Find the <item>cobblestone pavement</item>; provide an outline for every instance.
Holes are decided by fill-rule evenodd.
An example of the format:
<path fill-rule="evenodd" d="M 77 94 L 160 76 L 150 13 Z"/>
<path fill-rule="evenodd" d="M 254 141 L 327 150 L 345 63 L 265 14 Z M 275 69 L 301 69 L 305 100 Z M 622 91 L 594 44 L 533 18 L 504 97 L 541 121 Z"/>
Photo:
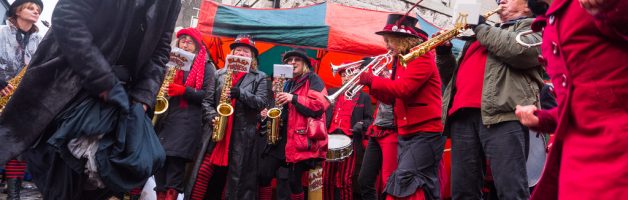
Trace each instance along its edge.
<path fill-rule="evenodd" d="M 21 200 L 41 200 L 43 199 L 41 195 L 38 191 L 33 183 L 29 182 L 25 182 L 22 184 L 23 188 L 20 194 Z M 3 192 L 0 192 L 0 200 L 4 200 L 7 199 L 7 195 L 5 192 L 5 187 L 7 187 L 3 185 L 2 189 L 0 189 Z"/>

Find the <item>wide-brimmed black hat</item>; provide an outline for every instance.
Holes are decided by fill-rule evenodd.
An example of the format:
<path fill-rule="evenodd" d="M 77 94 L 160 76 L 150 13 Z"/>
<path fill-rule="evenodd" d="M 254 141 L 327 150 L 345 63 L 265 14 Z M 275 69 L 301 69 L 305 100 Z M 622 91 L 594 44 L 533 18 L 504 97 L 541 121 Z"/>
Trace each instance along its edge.
<path fill-rule="evenodd" d="M 406 36 L 418 37 L 427 40 L 428 38 L 426 32 L 417 27 L 418 19 L 410 16 L 398 14 L 389 14 L 385 27 L 380 31 L 375 33 L 379 35 L 390 34 Z"/>
<path fill-rule="evenodd" d="M 296 56 L 302 58 L 303 60 L 307 65 L 310 69 L 313 69 L 311 58 L 307 56 L 305 49 L 297 48 L 284 53 L 282 60 L 285 64 L 286 59 L 292 56 Z"/>
<path fill-rule="evenodd" d="M 10 6 L 6 13 L 6 16 L 9 17 L 14 16 L 16 13 L 17 8 L 21 5 L 25 3 L 30 2 L 37 4 L 40 8 L 40 12 L 43 11 L 43 4 L 41 0 L 15 0 Z"/>
<path fill-rule="evenodd" d="M 249 47 L 254 54 L 254 56 L 256 59 L 259 55 L 258 49 L 256 48 L 254 40 L 252 39 L 250 35 L 241 34 L 237 36 L 235 40 L 231 45 L 230 43 L 230 49 L 232 50 L 239 46 L 242 46 Z"/>

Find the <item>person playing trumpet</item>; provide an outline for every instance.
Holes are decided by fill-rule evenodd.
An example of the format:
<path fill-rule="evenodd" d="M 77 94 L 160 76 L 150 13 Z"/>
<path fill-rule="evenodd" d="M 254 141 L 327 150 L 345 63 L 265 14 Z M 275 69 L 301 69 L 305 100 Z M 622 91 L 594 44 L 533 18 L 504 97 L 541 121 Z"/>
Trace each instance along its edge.
<path fill-rule="evenodd" d="M 443 99 L 443 121 L 446 135 L 450 136 L 452 144 L 451 178 L 453 199 L 481 199 L 482 182 L 484 174 L 484 163 L 488 160 L 499 199 L 529 199 L 529 194 L 526 170 L 527 144 L 528 131 L 517 120 L 514 113 L 515 105 L 535 105 L 539 103 L 539 92 L 543 85 L 542 77 L 543 69 L 537 59 L 540 52 L 540 48 L 529 48 L 518 44 L 514 38 L 520 32 L 529 30 L 533 19 L 525 0 L 500 0 L 499 5 L 502 9 L 498 14 L 502 22 L 498 28 L 484 23 L 482 18 L 479 25 L 470 26 L 477 36 L 467 42 L 457 63 L 451 51 L 451 46 L 441 46 L 436 48 L 436 61 L 444 80 L 448 80 Z M 540 34 L 525 35 L 524 39 L 533 43 L 540 41 Z"/>
<path fill-rule="evenodd" d="M 353 152 L 350 156 L 339 162 L 323 162 L 323 193 L 324 199 L 350 200 L 354 198 L 354 193 L 359 197 L 359 190 L 354 190 L 357 186 L 357 177 L 359 173 L 363 155 L 364 154 L 363 135 L 373 120 L 372 114 L 371 97 L 361 90 L 350 99 L 344 94 L 339 95 L 335 101 L 335 104 L 326 111 L 327 115 L 327 125 L 329 134 L 339 134 L 346 135 L 352 138 L 352 144 Z M 349 74 L 350 70 L 346 68 L 341 68 L 338 72 L 341 77 L 343 86 L 356 74 Z M 360 66 L 363 67 L 371 62 L 371 59 L 364 59 Z M 333 88 L 328 91 L 333 94 L 339 89 Z"/>
<path fill-rule="evenodd" d="M 369 87 L 371 95 L 378 100 L 387 104 L 394 104 L 394 116 L 399 136 L 398 140 L 399 150 L 397 154 L 398 158 L 398 165 L 396 169 L 388 179 L 386 184 L 385 193 L 388 199 L 439 199 L 440 195 L 438 175 L 439 166 L 446 138 L 442 135 L 441 112 L 441 81 L 432 53 L 428 53 L 410 62 L 406 66 L 402 66 L 397 57 L 393 62 L 392 74 L 390 79 L 374 76 L 372 72 L 361 73 L 359 83 Z M 408 53 L 411 48 L 418 45 L 427 40 L 427 34 L 416 26 L 418 19 L 413 17 L 396 14 L 391 14 L 384 29 L 376 33 L 382 35 L 388 49 L 392 51 L 395 55 Z"/>

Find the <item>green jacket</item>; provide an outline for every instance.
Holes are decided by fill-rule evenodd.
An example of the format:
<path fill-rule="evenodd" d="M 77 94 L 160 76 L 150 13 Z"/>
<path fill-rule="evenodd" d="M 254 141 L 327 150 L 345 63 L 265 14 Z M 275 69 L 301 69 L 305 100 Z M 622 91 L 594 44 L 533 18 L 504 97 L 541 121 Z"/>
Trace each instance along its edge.
<path fill-rule="evenodd" d="M 478 25 L 474 30 L 477 39 L 488 51 L 484 76 L 481 105 L 481 115 L 483 124 L 487 126 L 507 121 L 518 120 L 514 114 L 516 105 L 539 105 L 539 92 L 543 85 L 542 75 L 543 69 L 538 60 L 541 51 L 539 47 L 526 48 L 515 41 L 516 34 L 530 29 L 533 18 L 526 18 L 509 23 L 505 23 L 500 27 L 496 27 L 485 24 Z M 459 66 L 450 50 L 437 56 L 437 64 L 443 80 L 443 84 L 447 84 L 443 97 L 442 119 L 445 126 L 445 133 L 448 133 L 448 112 L 452 105 L 453 97 L 456 92 L 455 84 Z M 530 43 L 542 41 L 539 32 L 524 36 L 523 41 Z M 465 45 L 458 61 L 462 61 L 469 46 L 473 41 L 469 41 Z"/>

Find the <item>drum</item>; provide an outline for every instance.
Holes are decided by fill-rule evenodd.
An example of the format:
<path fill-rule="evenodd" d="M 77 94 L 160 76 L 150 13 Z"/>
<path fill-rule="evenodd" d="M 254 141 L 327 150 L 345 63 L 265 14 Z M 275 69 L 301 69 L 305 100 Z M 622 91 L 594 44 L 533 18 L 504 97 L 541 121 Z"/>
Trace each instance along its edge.
<path fill-rule="evenodd" d="M 330 134 L 328 138 L 328 149 L 326 158 L 327 162 L 338 162 L 343 160 L 348 157 L 353 153 L 352 142 L 351 138 L 345 135 L 339 134 Z"/>

